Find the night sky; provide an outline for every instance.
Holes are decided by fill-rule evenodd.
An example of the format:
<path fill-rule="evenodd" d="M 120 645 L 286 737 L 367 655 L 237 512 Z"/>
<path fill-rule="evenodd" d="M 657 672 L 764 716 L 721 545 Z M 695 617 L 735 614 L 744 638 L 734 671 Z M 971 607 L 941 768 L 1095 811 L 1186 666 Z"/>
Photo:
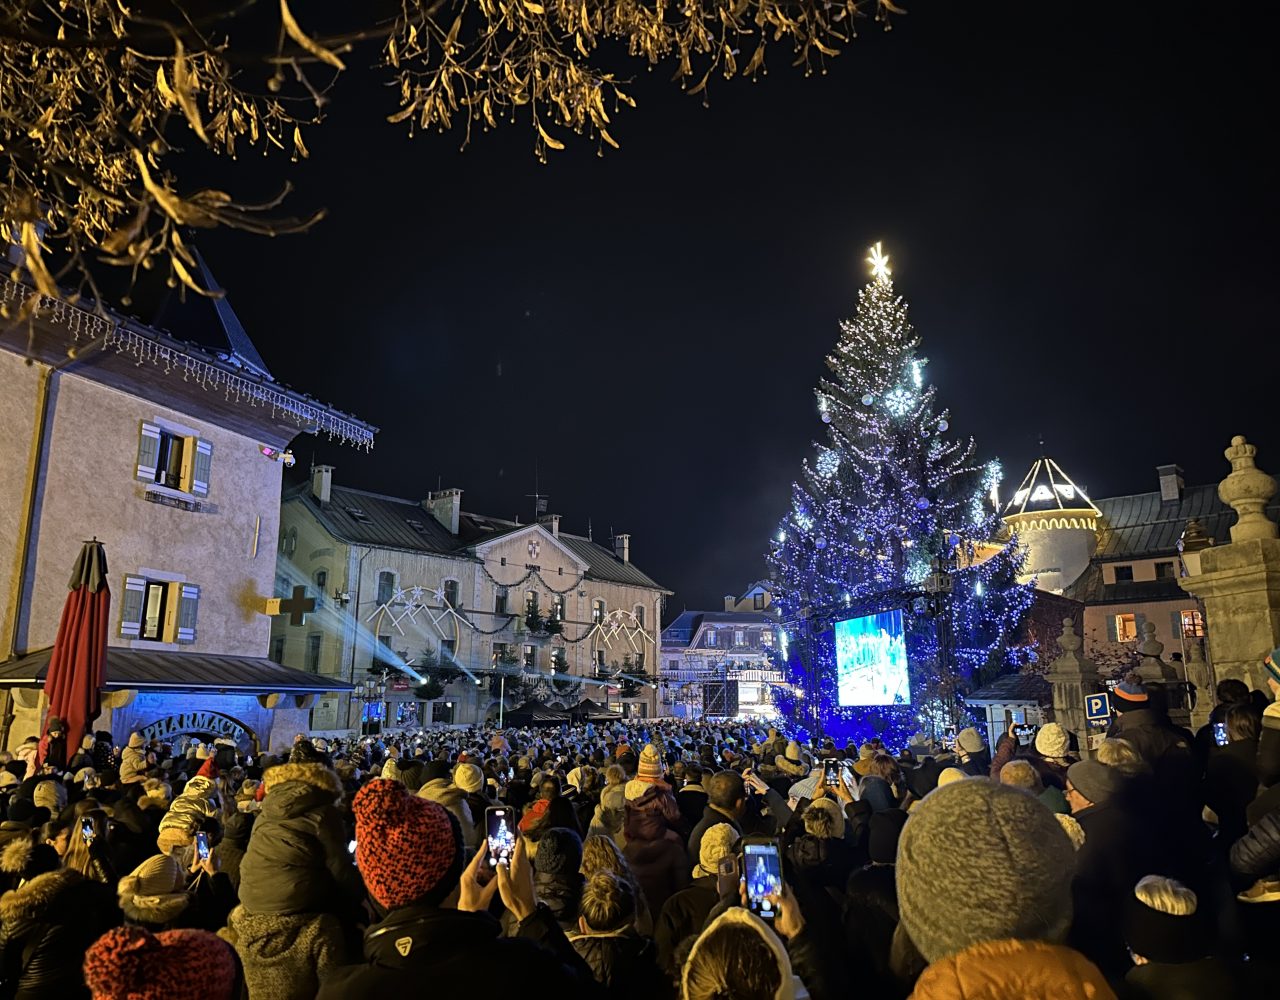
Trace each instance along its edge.
<path fill-rule="evenodd" d="M 568 531 L 631 532 L 634 562 L 674 592 L 668 611 L 710 606 L 764 574 L 763 554 L 802 458 L 821 433 L 811 390 L 866 277 L 866 245 L 883 239 L 955 431 L 976 436 L 981 456 L 1003 459 L 1008 493 L 1039 450 L 1037 440 L 1095 497 L 1156 489 L 1155 466 L 1180 461 L 1193 483 L 1221 479 L 1230 435 L 1243 432 L 1260 446 L 1262 468 L 1280 472 L 1275 334 L 1277 195 L 1271 145 L 1275 123 L 1274 27 L 1248 4 L 1221 16 L 1202 4 L 1081 4 L 916 2 L 887 35 L 870 22 L 825 76 L 803 77 L 778 49 L 762 82 L 714 82 L 708 107 L 642 67 L 632 91 L 640 107 L 614 118 L 621 149 L 602 157 L 583 139 L 539 165 L 526 126 L 480 135 L 460 154 L 460 133 L 415 137 L 383 121 L 394 95 L 359 69 L 340 81 L 327 125 L 309 132 L 310 161 L 237 164 L 223 183 L 242 196 L 266 193 L 267 179 L 295 181 L 294 211 L 326 206 L 330 216 L 311 234 L 268 241 L 234 232 L 203 236 L 205 255 L 276 377 L 382 428 L 372 454 L 299 438 L 299 472 L 314 458 L 337 465 L 337 482 L 407 497 L 460 486 L 467 510 L 528 519 L 535 477 Z"/>

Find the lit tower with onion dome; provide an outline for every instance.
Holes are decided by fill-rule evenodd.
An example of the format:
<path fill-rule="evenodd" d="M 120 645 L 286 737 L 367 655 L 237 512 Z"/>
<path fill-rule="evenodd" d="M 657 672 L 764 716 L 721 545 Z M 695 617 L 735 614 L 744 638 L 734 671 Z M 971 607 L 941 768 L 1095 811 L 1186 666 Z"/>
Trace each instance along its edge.
<path fill-rule="evenodd" d="M 1052 458 L 1042 456 L 1034 462 L 1030 470 L 1003 510 L 1003 519 L 1028 555 L 1019 573 L 1019 582 L 1035 581 L 1039 590 L 1060 593 L 1087 569 L 1097 545 L 1100 511 Z"/>

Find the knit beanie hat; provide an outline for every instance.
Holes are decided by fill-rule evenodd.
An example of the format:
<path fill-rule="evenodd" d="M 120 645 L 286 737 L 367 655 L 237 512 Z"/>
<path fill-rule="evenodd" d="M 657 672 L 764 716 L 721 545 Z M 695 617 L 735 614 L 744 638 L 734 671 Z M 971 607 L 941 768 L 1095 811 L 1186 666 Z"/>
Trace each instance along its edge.
<path fill-rule="evenodd" d="M 538 841 L 536 856 L 534 860 L 535 870 L 538 874 L 557 876 L 565 876 L 578 872 L 582 864 L 582 841 L 576 832 L 563 827 L 554 827 L 547 830 Z"/>
<path fill-rule="evenodd" d="M 35 786 L 32 797 L 34 805 L 38 808 L 42 807 L 48 809 L 51 814 L 56 814 L 66 805 L 67 795 L 65 787 L 59 782 L 52 780 L 44 780 Z"/>
<path fill-rule="evenodd" d="M 1270 678 L 1280 683 L 1280 647 L 1270 653 L 1264 660 L 1264 666 Z"/>
<path fill-rule="evenodd" d="M 802 777 L 807 774 L 808 770 L 804 763 L 801 750 L 797 742 L 793 740 L 787 744 L 785 755 L 775 756 L 775 767 L 787 774 Z"/>
<path fill-rule="evenodd" d="M 900 809 L 889 809 L 873 814 L 869 822 L 868 852 L 870 861 L 879 864 L 891 864 L 895 862 L 900 835 L 907 820 L 907 813 Z"/>
<path fill-rule="evenodd" d="M 696 878 L 717 875 L 719 862 L 724 858 L 733 856 L 740 835 L 730 823 L 718 823 L 707 828 L 701 841 L 698 864 L 694 869 L 692 877 Z"/>
<path fill-rule="evenodd" d="M 85 751 L 91 751 L 95 744 L 95 739 L 93 735 L 85 735 L 81 742 L 81 749 Z"/>
<path fill-rule="evenodd" d="M 651 783 L 659 783 L 663 781 L 664 772 L 660 754 L 654 745 L 650 743 L 645 745 L 640 754 L 635 780 Z"/>
<path fill-rule="evenodd" d="M 212 933 L 200 930 L 171 930 L 152 934 L 138 926 L 121 926 L 108 931 L 89 948 L 84 958 L 84 977 L 94 1000 L 232 1000 L 237 982 L 237 968 L 231 947 Z"/>
<path fill-rule="evenodd" d="M 1043 756 L 1051 758 L 1061 758 L 1067 756 L 1069 749 L 1069 736 L 1065 728 L 1055 721 L 1043 726 L 1037 733 L 1035 740 L 1035 750 Z"/>
<path fill-rule="evenodd" d="M 188 908 L 192 898 L 186 891 L 186 874 L 176 858 L 165 854 L 157 854 L 148 859 L 119 881 L 117 891 L 120 908 L 127 918 L 136 922 L 157 925 L 167 924 Z"/>
<path fill-rule="evenodd" d="M 1055 817 L 1066 833 L 1074 849 L 1078 851 L 1084 844 L 1086 836 L 1082 826 L 1074 817 L 1066 813 L 1055 813 Z"/>
<path fill-rule="evenodd" d="M 0 770 L 0 789 L 20 785 L 18 777 L 8 770 Z"/>
<path fill-rule="evenodd" d="M 1206 921 L 1198 909 L 1190 914 L 1172 914 L 1150 907 L 1134 891 L 1126 900 L 1123 915 L 1123 929 L 1125 941 L 1132 953 L 1153 962 L 1175 964 L 1193 962 L 1206 957 L 1214 951 L 1214 935 L 1212 922 Z"/>
<path fill-rule="evenodd" d="M 128 742 L 128 747 L 135 749 L 143 749 L 145 742 L 140 732 L 135 732 L 130 735 Z"/>
<path fill-rule="evenodd" d="M 1120 771 L 1091 759 L 1072 764 L 1067 772 L 1067 780 L 1086 799 L 1095 804 L 1105 803 L 1120 790 L 1124 777 Z"/>
<path fill-rule="evenodd" d="M 985 747 L 985 742 L 975 727 L 967 727 L 959 732 L 956 739 L 956 747 L 964 753 L 973 754 L 981 752 Z"/>
<path fill-rule="evenodd" d="M 845 816 L 838 803 L 827 797 L 812 802 L 803 815 L 804 831 L 813 837 L 836 839 L 843 838 L 845 831 Z"/>
<path fill-rule="evenodd" d="M 923 957 L 931 963 L 981 942 L 1013 938 L 1060 942 L 1072 921 L 1071 885 L 1075 863 L 1073 846 L 1051 812 L 1025 791 L 985 781 L 960 781 L 938 789 L 915 806 L 902 832 L 897 853 L 896 883 L 902 925 Z"/>
<path fill-rule="evenodd" d="M 455 768 L 453 780 L 455 785 L 465 793 L 470 794 L 480 793 L 484 786 L 484 776 L 480 768 L 470 763 L 461 763 Z"/>
<path fill-rule="evenodd" d="M 65 725 L 59 717 L 55 716 L 51 716 L 47 721 L 46 730 L 49 734 L 61 733 L 65 733 Z"/>
<path fill-rule="evenodd" d="M 1114 699 L 1113 703 L 1117 712 L 1123 712 L 1134 709 L 1147 707 L 1149 700 L 1149 695 L 1139 676 L 1136 672 L 1130 672 L 1120 683 L 1116 684 L 1113 690 Z"/>
<path fill-rule="evenodd" d="M 421 902 L 437 906 L 459 881 L 462 865 L 462 837 L 456 821 L 445 808 L 426 799 L 411 795 L 401 783 L 374 778 L 355 795 L 352 805 L 356 820 L 357 864 L 370 894 L 382 907 L 389 910 Z"/>
<path fill-rule="evenodd" d="M 957 768 L 949 767 L 942 770 L 938 776 L 936 787 L 940 788 L 955 782 L 962 781 L 968 777 L 965 772 Z"/>

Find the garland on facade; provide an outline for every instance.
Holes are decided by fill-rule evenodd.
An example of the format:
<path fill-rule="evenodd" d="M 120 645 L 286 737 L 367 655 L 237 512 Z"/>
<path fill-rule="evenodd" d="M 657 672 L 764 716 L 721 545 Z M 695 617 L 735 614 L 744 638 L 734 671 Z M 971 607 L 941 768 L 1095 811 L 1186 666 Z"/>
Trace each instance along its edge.
<path fill-rule="evenodd" d="M 531 579 L 535 579 L 549 591 L 557 596 L 563 596 L 578 588 L 587 577 L 584 571 L 567 589 L 559 590 L 549 584 L 537 568 L 528 568 L 524 576 L 513 582 L 503 582 L 494 577 L 482 560 L 480 564 L 482 570 L 491 583 L 501 589 L 514 589 L 522 586 Z"/>
<path fill-rule="evenodd" d="M 193 344 L 166 345 L 159 340 L 163 335 L 147 329 L 136 329 L 123 317 L 107 318 L 89 309 L 42 295 L 36 311 L 66 329 L 76 343 L 101 341 L 103 350 L 111 349 L 134 358 L 140 364 L 146 363 L 163 367 L 165 374 L 181 373 L 184 381 L 193 381 L 207 391 L 223 392 L 226 399 L 255 406 L 270 406 L 273 418 L 284 414 L 304 427 L 313 427 L 330 438 L 368 450 L 372 448 L 374 437 L 372 429 L 353 419 L 261 379 L 228 371 L 217 363 L 196 356 L 202 349 Z M 11 302 L 21 299 L 27 287 L 11 280 L 0 281 L 4 299 Z"/>

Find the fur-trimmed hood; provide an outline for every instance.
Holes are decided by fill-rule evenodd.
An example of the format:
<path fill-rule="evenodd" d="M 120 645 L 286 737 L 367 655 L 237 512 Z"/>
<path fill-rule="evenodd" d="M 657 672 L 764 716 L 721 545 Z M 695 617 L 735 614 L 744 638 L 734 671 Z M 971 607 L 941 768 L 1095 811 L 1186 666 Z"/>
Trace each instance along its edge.
<path fill-rule="evenodd" d="M 262 776 L 268 795 L 276 787 L 287 782 L 299 782 L 330 793 L 336 800 L 342 796 L 342 784 L 335 772 L 323 764 L 317 763 L 284 763 L 267 769 Z"/>
<path fill-rule="evenodd" d="M 28 881 L 18 888 L 5 893 L 0 898 L 0 919 L 6 924 L 17 924 L 31 919 L 47 908 L 64 892 L 83 881 L 83 875 L 71 869 L 62 869 L 42 874 Z"/>
<path fill-rule="evenodd" d="M 34 851 L 34 843 L 32 837 L 28 834 L 16 836 L 6 844 L 0 852 L 0 873 L 18 875 L 22 873 L 30 862 Z"/>

